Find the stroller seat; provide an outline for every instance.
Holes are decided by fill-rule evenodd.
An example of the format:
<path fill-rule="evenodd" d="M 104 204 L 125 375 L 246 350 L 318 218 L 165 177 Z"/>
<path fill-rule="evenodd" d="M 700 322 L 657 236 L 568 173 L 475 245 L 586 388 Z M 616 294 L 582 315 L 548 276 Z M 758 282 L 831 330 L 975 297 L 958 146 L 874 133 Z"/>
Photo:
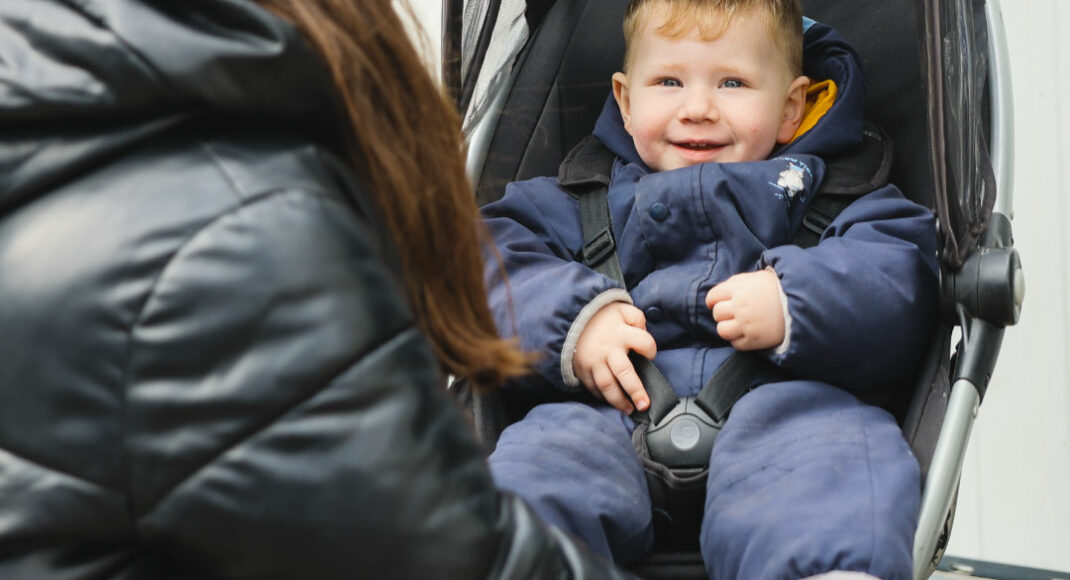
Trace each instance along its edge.
<path fill-rule="evenodd" d="M 865 117 L 886 129 L 895 144 L 891 180 L 911 199 L 932 209 L 938 216 L 943 249 L 941 256 L 946 315 L 933 336 L 910 397 L 894 410 L 920 464 L 925 485 L 922 512 L 915 542 L 915 577 L 928 577 L 939 560 L 953 521 L 953 501 L 972 414 L 982 397 L 997 356 L 1003 328 L 1016 322 L 1021 302 L 1020 264 L 1012 246 L 1009 216 L 1009 189 L 992 167 L 989 151 L 995 149 L 997 171 L 1011 162 L 999 141 L 1010 121 L 1009 105 L 1000 75 L 998 4 L 976 0 L 803 0 L 804 15 L 836 28 L 861 54 L 868 84 Z M 464 21 L 468 35 L 448 26 L 461 24 L 460 0 L 446 0 L 446 78 L 462 101 L 470 147 L 469 168 L 480 205 L 500 199 L 508 182 L 555 174 L 563 158 L 593 127 L 623 56 L 621 25 L 627 0 L 532 0 L 518 16 L 516 2 L 469 0 L 465 12 L 477 22 Z M 476 394 L 465 391 L 462 385 L 458 390 L 471 409 L 481 438 L 491 449 L 503 427 L 521 417 L 533 403 L 513 394 Z M 661 546 L 633 570 L 649 578 L 700 578 L 706 575 L 694 546 Z M 968 286 L 991 285 L 986 307 Z M 482 70 L 481 62 L 505 63 L 502 69 Z M 965 338 L 952 354 L 956 328 Z M 996 205 L 996 183 L 1002 187 L 1003 205 Z M 963 50 L 949 55 L 947 45 Z"/>

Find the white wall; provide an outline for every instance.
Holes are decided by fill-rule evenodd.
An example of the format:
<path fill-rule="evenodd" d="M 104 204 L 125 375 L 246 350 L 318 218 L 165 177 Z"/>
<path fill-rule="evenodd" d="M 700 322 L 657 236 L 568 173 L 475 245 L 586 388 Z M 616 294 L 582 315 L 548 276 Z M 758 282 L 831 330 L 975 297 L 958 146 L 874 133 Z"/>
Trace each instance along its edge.
<path fill-rule="evenodd" d="M 1066 195 L 1070 171 L 1070 122 L 1070 36 L 1070 0 L 1003 0 L 1004 19 L 1007 30 L 1016 118 L 1014 192 L 1015 203 L 1014 232 L 1026 273 L 1027 291 L 1020 324 L 1008 329 L 998 367 L 977 421 L 967 457 L 949 554 L 1001 563 L 1070 571 L 1070 334 L 1070 233 L 1070 201 Z M 428 36 L 437 43 L 441 0 L 410 0 L 421 20 L 434 32 Z"/>
<path fill-rule="evenodd" d="M 418 47 L 422 49 L 424 59 L 436 76 L 441 77 L 441 8 L 442 0 L 394 0 L 395 7 L 406 1 L 411 8 L 417 20 L 416 22 L 407 21 L 412 31 Z M 400 10 L 401 15 L 407 14 L 406 10 Z"/>

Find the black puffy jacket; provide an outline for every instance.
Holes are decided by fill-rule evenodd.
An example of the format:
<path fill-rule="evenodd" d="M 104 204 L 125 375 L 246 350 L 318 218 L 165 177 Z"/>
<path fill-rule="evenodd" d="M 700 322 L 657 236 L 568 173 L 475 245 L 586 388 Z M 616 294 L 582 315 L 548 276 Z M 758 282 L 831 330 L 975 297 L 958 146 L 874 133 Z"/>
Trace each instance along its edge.
<path fill-rule="evenodd" d="M 357 181 L 318 142 L 334 125 L 326 75 L 292 28 L 243 0 L 1 0 L 0 5 L 0 578 L 536 578 L 616 575 L 544 527 L 516 499 L 497 493 L 463 415 L 445 391 L 426 340 L 415 325 Z"/>

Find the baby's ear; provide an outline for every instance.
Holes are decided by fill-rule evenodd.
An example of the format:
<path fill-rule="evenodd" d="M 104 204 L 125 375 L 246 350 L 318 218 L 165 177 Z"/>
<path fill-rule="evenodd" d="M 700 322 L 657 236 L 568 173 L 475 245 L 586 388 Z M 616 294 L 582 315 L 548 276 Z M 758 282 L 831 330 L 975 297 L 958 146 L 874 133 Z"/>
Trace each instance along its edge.
<path fill-rule="evenodd" d="M 630 133 L 630 104 L 628 84 L 628 79 L 626 74 L 622 72 L 615 72 L 612 77 L 613 95 L 620 109 L 625 129 Z"/>
<path fill-rule="evenodd" d="M 794 137 L 803 119 L 806 105 L 806 92 L 810 84 L 810 79 L 805 76 L 796 77 L 789 87 L 781 122 L 776 141 L 781 144 L 789 143 Z"/>

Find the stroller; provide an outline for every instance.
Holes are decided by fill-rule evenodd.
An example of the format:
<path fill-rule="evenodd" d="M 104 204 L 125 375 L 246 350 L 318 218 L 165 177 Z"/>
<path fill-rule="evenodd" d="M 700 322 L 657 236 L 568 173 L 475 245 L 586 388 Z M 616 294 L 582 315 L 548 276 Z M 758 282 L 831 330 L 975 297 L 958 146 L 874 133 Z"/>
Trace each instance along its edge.
<path fill-rule="evenodd" d="M 942 318 L 919 371 L 901 426 L 922 468 L 924 487 L 914 547 L 914 578 L 928 578 L 941 558 L 952 527 L 958 486 L 967 440 L 997 359 L 1005 327 L 1017 321 L 1024 293 L 1024 281 L 1011 230 L 1012 107 L 999 0 L 802 0 L 805 15 L 837 28 L 861 54 L 867 75 L 866 118 L 885 128 L 895 142 L 891 179 L 909 198 L 930 208 L 937 215 L 941 246 Z M 576 143 L 590 133 L 610 87 L 610 75 L 619 68 L 623 52 L 620 24 L 628 0 L 444 0 L 443 77 L 461 112 L 469 145 L 468 169 L 480 204 L 499 199 L 507 182 L 557 173 L 559 164 Z M 476 429 L 490 449 L 505 426 L 523 416 L 528 404 L 499 393 L 469 393 L 462 383 L 456 390 L 472 411 Z M 659 544 L 652 555 L 632 570 L 649 578 L 702 578 L 705 574 L 699 555 L 689 547 Z"/>

